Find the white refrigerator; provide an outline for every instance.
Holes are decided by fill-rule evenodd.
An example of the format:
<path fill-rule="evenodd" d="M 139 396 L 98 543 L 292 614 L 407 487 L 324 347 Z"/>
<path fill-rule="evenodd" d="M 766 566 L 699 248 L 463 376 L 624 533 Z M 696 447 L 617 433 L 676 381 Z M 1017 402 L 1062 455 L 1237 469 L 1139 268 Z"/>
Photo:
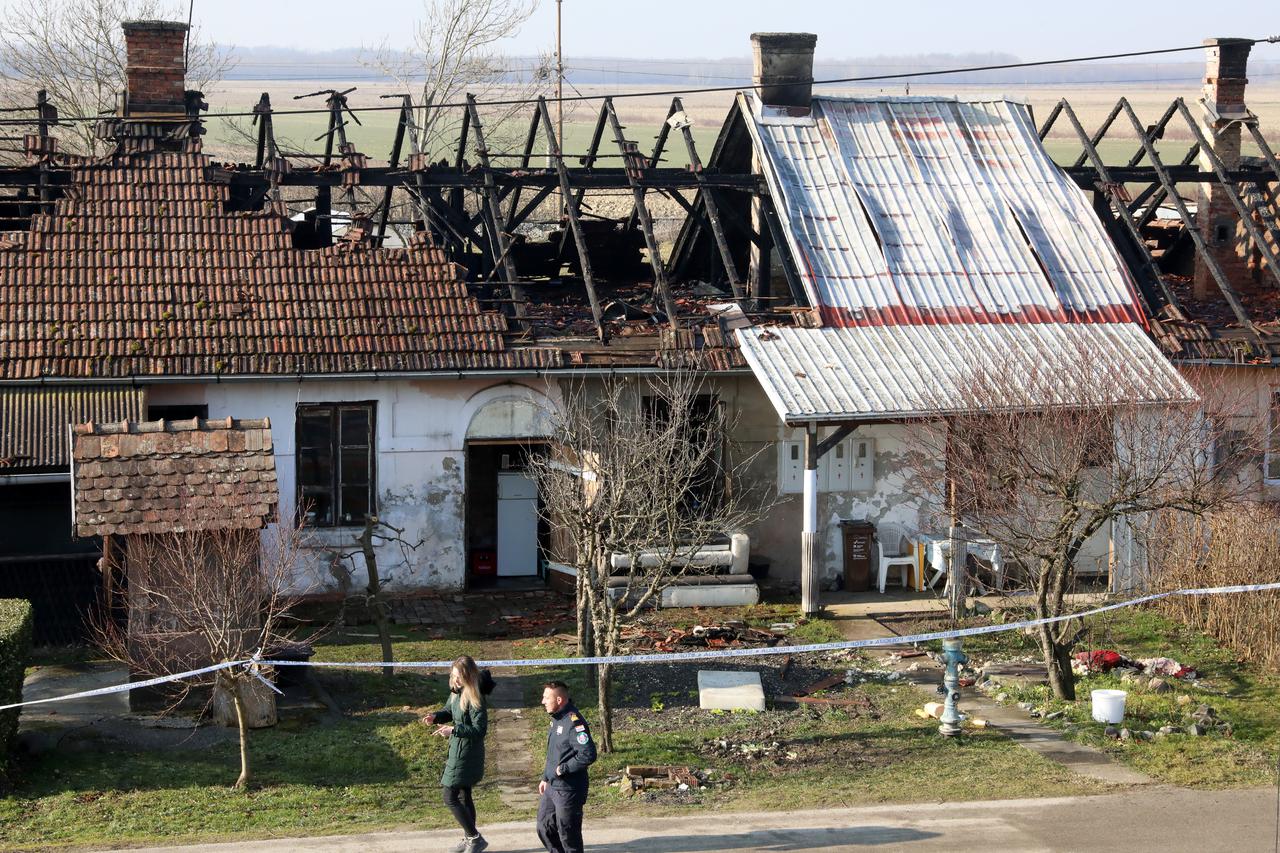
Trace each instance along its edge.
<path fill-rule="evenodd" d="M 532 478 L 523 473 L 503 472 L 498 474 L 497 547 L 497 576 L 502 577 L 532 576 L 538 573 L 538 529 L 536 484 Z"/>

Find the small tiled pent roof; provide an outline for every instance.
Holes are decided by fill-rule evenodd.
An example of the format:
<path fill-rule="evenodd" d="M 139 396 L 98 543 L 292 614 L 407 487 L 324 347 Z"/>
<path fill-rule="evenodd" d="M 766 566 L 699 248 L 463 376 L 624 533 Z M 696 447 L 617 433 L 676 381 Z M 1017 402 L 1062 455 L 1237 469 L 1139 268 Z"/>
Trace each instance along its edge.
<path fill-rule="evenodd" d="M 34 215 L 29 231 L 0 235 L 0 379 L 307 374 L 558 367 L 563 360 L 559 351 L 542 348 L 508 349 L 502 337 L 508 325 L 502 314 L 482 310 L 443 251 L 418 243 L 407 249 L 376 248 L 356 238 L 322 249 L 294 249 L 284 209 L 270 202 L 260 211 L 229 211 L 230 188 L 213 179 L 214 163 L 190 142 L 186 151 L 147 150 L 152 140 L 140 139 L 105 160 L 72 162 L 70 185 L 51 213 Z"/>
<path fill-rule="evenodd" d="M 223 420 L 158 421 L 76 425 L 73 429 L 72 466 L 74 524 L 76 536 L 145 534 L 220 529 L 256 529 L 274 517 L 279 497 L 269 420 Z"/>

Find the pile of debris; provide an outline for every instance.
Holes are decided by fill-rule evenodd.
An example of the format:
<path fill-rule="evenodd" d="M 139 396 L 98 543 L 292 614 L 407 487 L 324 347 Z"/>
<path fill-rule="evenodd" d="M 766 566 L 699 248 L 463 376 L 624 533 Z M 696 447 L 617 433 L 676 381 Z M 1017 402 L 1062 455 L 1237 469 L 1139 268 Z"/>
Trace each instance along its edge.
<path fill-rule="evenodd" d="M 641 651 L 669 652 L 694 648 L 711 649 L 728 649 L 770 647 L 777 645 L 788 630 L 794 626 L 789 623 L 780 623 L 767 630 L 750 627 L 743 622 L 734 620 L 715 625 L 696 625 L 689 629 L 672 628 L 665 631 L 635 626 L 624 629 L 621 636 L 626 654 Z"/>
<path fill-rule="evenodd" d="M 745 741 L 735 741 L 724 737 L 706 742 L 703 748 L 704 753 L 726 758 L 757 762 L 763 760 L 778 762 L 799 760 L 798 752 L 788 750 L 782 742 L 775 740 Z"/>
<path fill-rule="evenodd" d="M 1132 676 L 1141 674 L 1148 676 L 1169 677 L 1191 681 L 1197 680 L 1198 674 L 1195 669 L 1170 658 L 1160 657 L 1141 659 L 1129 659 L 1112 650 L 1105 649 L 1077 653 L 1073 656 L 1072 669 L 1075 674 L 1080 675 L 1099 673 L 1118 672 L 1122 677 L 1126 675 Z"/>
<path fill-rule="evenodd" d="M 682 792 L 701 789 L 707 786 L 709 771 L 699 771 L 686 766 L 626 766 L 618 782 L 621 794 L 631 796 L 642 791 L 652 790 L 667 791 L 674 790 Z"/>

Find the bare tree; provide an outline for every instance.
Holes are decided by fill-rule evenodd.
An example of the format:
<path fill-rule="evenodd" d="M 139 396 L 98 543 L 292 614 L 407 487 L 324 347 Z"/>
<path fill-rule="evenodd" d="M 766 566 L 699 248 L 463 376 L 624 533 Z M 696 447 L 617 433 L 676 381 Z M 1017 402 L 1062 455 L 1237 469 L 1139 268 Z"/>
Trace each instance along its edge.
<path fill-rule="evenodd" d="M 552 415 L 554 425 L 552 454 L 530 461 L 544 515 L 553 530 L 553 548 L 558 559 L 576 569 L 580 655 L 617 655 L 622 627 L 644 609 L 660 603 L 662 591 L 691 571 L 686 558 L 728 533 L 741 531 L 760 517 L 764 500 L 745 488 L 743 475 L 751 459 L 735 459 L 729 440 L 733 425 L 723 406 L 706 393 L 701 379 L 687 372 L 674 372 L 633 382 L 606 380 L 597 385 L 578 385 L 567 392 L 563 408 Z M 612 750 L 611 666 L 596 667 L 601 749 Z"/>
<path fill-rule="evenodd" d="M 1150 389 L 1170 386 L 1167 367 L 1155 363 L 1119 371 L 1083 344 L 1048 362 L 1029 364 L 998 355 L 966 372 L 955 390 L 965 413 L 921 427 L 912 466 L 922 482 L 918 489 L 935 517 L 955 521 L 998 544 L 1007 566 L 1019 566 L 1038 618 L 1060 617 L 1073 612 L 1067 596 L 1074 589 L 1077 567 L 1090 539 L 1101 532 L 1124 533 L 1140 544 L 1151 518 L 1198 517 L 1242 497 L 1233 479 L 1219 476 L 1213 454 L 1244 452 L 1242 445 L 1224 448 L 1218 423 L 1205 417 L 1190 385 L 1172 395 L 1183 398 L 1163 403 Z M 1074 699 L 1071 651 L 1084 630 L 1080 621 L 1070 619 L 1036 629 L 1050 684 L 1057 698 Z M 1019 584 L 1011 570 L 1005 583 Z"/>
<path fill-rule="evenodd" d="M 462 110 L 433 109 L 435 105 L 462 103 L 467 91 L 481 99 L 499 87 L 520 88 L 522 78 L 528 80 L 498 48 L 502 42 L 516 35 L 536 8 L 538 0 L 424 0 L 423 16 L 415 25 L 409 50 L 390 48 L 386 42 L 363 58 L 365 64 L 395 79 L 408 93 L 416 93 L 417 120 L 413 151 L 435 154 L 452 145 L 461 123 Z"/>
<path fill-rule="evenodd" d="M 62 115 L 92 116 L 115 109 L 117 95 L 126 87 L 126 55 L 121 23 L 130 20 L 186 17 L 186 9 L 158 0 L 19 0 L 9 7 L 0 37 L 3 59 L 0 65 L 0 97 L 7 107 L 32 106 L 37 89 L 44 89 Z M 201 40 L 196 27 L 189 35 L 187 78 L 192 88 L 201 89 L 218 80 L 230 67 L 230 57 L 215 45 Z M 74 152 L 95 155 L 102 153 L 105 142 L 96 138 L 94 122 L 70 122 L 63 140 L 65 148 Z"/>
<path fill-rule="evenodd" d="M 359 536 L 354 537 L 355 548 L 328 550 L 332 561 L 330 569 L 345 592 L 351 589 L 358 556 L 365 567 L 366 581 L 362 598 L 374 620 L 381 646 L 382 660 L 389 664 L 395 660 L 390 628 L 391 620 L 384 580 L 389 581 L 391 577 L 383 578 L 379 569 L 377 548 L 392 543 L 400 548 L 403 565 L 408 565 L 411 553 L 423 544 L 422 540 L 412 544 L 403 537 L 404 529 L 395 527 L 373 515 L 368 515 Z M 386 666 L 382 670 L 386 677 L 394 676 L 394 667 Z"/>
<path fill-rule="evenodd" d="M 291 639 L 295 625 L 289 613 L 304 589 L 298 589 L 294 570 L 303 538 L 298 528 L 280 524 L 263 531 L 236 529 L 198 530 L 199 522 L 188 525 L 176 524 L 175 528 L 195 531 L 126 537 L 125 570 L 107 573 L 117 579 L 111 600 L 127 601 L 128 624 L 121 624 L 108 611 L 95 618 L 93 629 L 98 644 L 107 655 L 128 665 L 132 673 L 150 677 L 166 676 L 228 661 L 242 661 L 269 654 Z M 243 788 L 250 782 L 249 734 L 251 705 L 263 686 L 251 667 L 235 666 L 169 684 L 166 694 L 173 710 L 197 688 L 211 688 L 210 702 L 228 698 L 234 708 L 240 744 L 240 773 L 234 787 Z"/>

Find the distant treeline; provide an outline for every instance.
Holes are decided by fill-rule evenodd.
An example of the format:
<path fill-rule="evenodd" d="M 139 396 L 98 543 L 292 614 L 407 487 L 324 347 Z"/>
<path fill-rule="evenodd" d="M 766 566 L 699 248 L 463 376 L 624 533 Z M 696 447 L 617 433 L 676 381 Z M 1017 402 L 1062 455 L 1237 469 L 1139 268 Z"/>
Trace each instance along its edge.
<path fill-rule="evenodd" d="M 922 72 L 984 66 L 1016 64 L 1022 60 L 1014 54 L 991 53 L 930 54 L 885 56 L 837 61 L 818 61 L 815 66 L 815 79 L 835 79 L 909 74 L 913 76 L 890 81 L 896 86 L 916 81 L 982 85 L 1119 84 L 1188 84 L 1203 77 L 1204 63 L 1192 60 L 1152 62 L 1093 62 L 924 76 Z M 751 78 L 750 58 L 659 60 L 627 58 L 566 56 L 566 78 L 578 85 L 660 86 L 677 85 L 714 86 L 747 82 Z M 362 62 L 358 48 L 313 52 L 271 47 L 233 48 L 236 65 L 225 77 L 235 80 L 287 80 L 377 81 L 390 79 Z M 536 57 L 512 56 L 507 61 L 512 82 L 550 76 L 554 71 Z M 1250 69 L 1251 80 L 1280 79 L 1280 62 L 1254 62 Z"/>

